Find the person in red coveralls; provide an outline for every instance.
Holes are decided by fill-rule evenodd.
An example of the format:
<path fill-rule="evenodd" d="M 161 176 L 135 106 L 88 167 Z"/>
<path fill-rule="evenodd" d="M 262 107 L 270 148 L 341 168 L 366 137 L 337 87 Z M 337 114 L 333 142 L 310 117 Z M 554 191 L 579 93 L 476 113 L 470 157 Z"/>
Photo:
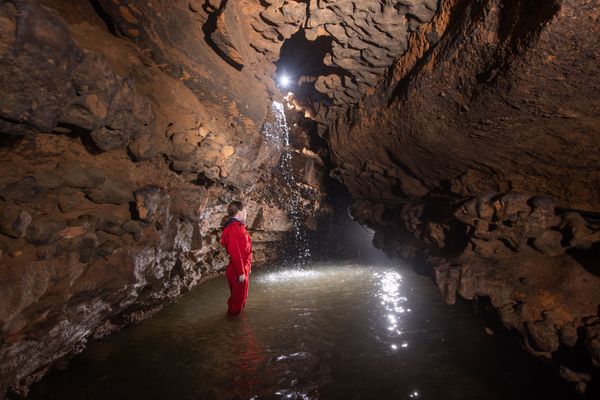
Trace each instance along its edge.
<path fill-rule="evenodd" d="M 223 219 L 221 240 L 221 244 L 227 249 L 230 257 L 230 261 L 226 269 L 226 275 L 230 289 L 230 296 L 228 300 L 228 315 L 233 316 L 238 315 L 244 307 L 248 296 L 249 278 L 251 271 L 252 249 L 251 239 L 245 227 L 246 211 L 243 205 L 240 201 L 233 201 L 228 205 L 227 212 L 228 215 Z"/>

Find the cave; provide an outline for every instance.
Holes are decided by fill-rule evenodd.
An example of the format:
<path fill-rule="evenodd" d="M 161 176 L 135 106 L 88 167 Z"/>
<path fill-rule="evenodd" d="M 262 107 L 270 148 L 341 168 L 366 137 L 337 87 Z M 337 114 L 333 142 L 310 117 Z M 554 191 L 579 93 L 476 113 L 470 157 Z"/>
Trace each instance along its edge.
<path fill-rule="evenodd" d="M 165 398 L 198 399 L 599 399 L 600 388 L 600 3 L 565 0 L 181 0 L 3 0 L 0 4 L 0 342 L 0 399 Z M 242 271 L 225 237 L 226 230 L 248 233 Z M 239 292 L 238 283 L 249 293 L 238 316 L 228 316 L 228 296 Z"/>

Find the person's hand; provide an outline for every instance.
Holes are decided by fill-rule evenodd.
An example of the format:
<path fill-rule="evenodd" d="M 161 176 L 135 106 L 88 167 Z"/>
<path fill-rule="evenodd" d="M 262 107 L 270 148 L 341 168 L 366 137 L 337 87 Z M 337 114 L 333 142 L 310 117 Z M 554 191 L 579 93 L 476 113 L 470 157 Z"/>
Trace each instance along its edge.
<path fill-rule="evenodd" d="M 243 275 L 239 275 L 238 280 L 239 283 L 243 283 L 244 282 L 246 278 L 245 275 L 241 274 Z"/>

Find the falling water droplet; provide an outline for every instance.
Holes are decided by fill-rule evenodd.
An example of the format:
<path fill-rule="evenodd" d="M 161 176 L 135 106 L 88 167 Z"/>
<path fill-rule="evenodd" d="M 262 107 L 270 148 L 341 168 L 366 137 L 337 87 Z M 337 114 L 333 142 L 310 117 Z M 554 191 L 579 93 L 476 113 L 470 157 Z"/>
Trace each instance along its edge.
<path fill-rule="evenodd" d="M 306 265 L 311 256 L 307 235 L 304 227 L 302 224 L 302 214 L 300 200 L 302 198 L 297 181 L 294 176 L 292 166 L 292 155 L 289 148 L 290 144 L 289 139 L 289 128 L 286 120 L 283 103 L 274 101 L 272 105 L 272 110 L 274 118 L 274 122 L 265 123 L 263 133 L 267 140 L 273 143 L 282 153 L 279 163 L 278 168 L 282 175 L 284 184 L 288 190 L 289 195 L 289 201 L 284 203 L 292 222 L 295 240 L 296 258 L 296 266 L 301 269 Z"/>

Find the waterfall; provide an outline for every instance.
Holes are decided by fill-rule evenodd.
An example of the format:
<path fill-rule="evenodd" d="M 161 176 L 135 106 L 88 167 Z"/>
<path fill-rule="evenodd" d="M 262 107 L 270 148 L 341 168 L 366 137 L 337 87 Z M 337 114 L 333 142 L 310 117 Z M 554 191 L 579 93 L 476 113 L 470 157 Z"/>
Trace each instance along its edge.
<path fill-rule="evenodd" d="M 311 256 L 307 235 L 305 229 L 302 225 L 302 217 L 300 209 L 300 205 L 301 195 L 298 184 L 292 170 L 292 154 L 290 150 L 289 133 L 289 128 L 287 124 L 283 103 L 273 101 L 272 106 L 272 113 L 275 121 L 265 123 L 263 133 L 267 139 L 272 143 L 280 150 L 282 154 L 277 167 L 283 178 L 283 183 L 289 194 L 289 202 L 283 203 L 284 207 L 288 213 L 292 221 L 295 241 L 294 245 L 297 255 L 296 265 L 300 267 L 305 266 Z"/>

